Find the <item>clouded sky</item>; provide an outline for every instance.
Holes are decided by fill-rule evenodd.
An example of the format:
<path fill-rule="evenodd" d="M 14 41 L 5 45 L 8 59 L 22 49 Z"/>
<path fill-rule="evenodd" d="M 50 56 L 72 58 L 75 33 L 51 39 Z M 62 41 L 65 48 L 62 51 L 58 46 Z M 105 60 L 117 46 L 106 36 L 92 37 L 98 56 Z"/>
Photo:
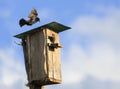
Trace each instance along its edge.
<path fill-rule="evenodd" d="M 120 89 L 120 39 L 119 41 L 120 35 L 120 0 L 62 0 L 58 1 L 54 0 L 2 0 L 0 3 L 0 29 L 1 27 L 0 34 L 0 72 L 0 89 L 29 89 L 25 85 L 27 81 L 26 75 L 24 67 L 24 60 L 23 56 L 22 47 L 15 44 L 15 41 L 19 43 L 21 41 L 13 37 L 13 36 L 17 34 L 31 29 L 53 21 L 56 21 L 63 24 L 71 27 L 73 29 L 60 33 L 60 42 L 65 46 L 61 50 L 61 54 L 62 74 L 63 80 L 62 84 L 58 85 L 48 86 L 44 89 Z M 33 7 L 37 9 L 41 20 L 41 22 L 37 23 L 30 27 L 29 26 L 25 26 L 22 28 L 19 27 L 18 22 L 20 18 L 27 18 L 28 15 Z"/>

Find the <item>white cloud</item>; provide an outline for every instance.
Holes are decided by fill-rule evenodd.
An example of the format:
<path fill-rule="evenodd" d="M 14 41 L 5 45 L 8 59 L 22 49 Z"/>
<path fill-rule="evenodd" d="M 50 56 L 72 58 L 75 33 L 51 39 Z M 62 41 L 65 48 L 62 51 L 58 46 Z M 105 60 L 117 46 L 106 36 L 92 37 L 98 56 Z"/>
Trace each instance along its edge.
<path fill-rule="evenodd" d="M 84 51 L 80 45 L 72 45 L 72 47 L 70 47 L 70 50 L 66 51 L 65 55 L 67 55 L 67 57 L 63 60 L 68 59 L 66 63 L 63 63 L 63 83 L 68 84 L 76 83 L 81 82 L 84 80 L 87 75 L 93 76 L 94 77 L 102 81 L 107 81 L 120 82 L 120 69 L 119 71 L 120 65 L 119 66 L 120 61 L 120 57 L 118 52 L 116 55 L 116 50 L 108 44 L 94 44 L 89 51 L 89 52 Z"/>
<path fill-rule="evenodd" d="M 120 82 L 120 69 L 119 71 L 120 65 L 119 66 L 120 60 L 120 55 L 119 57 L 120 52 L 120 48 L 119 46 L 120 44 L 120 39 L 119 41 L 120 35 L 120 29 L 119 31 L 120 25 L 119 26 L 120 20 L 120 10 L 117 8 L 110 8 L 106 11 L 109 12 L 104 14 L 106 15 L 101 17 L 97 16 L 88 16 L 90 15 L 82 16 L 78 17 L 73 23 L 72 26 L 72 30 L 68 38 L 72 41 L 70 45 L 69 50 L 64 51 L 63 55 L 65 59 L 64 60 L 68 59 L 67 60 L 67 62 L 62 65 L 66 65 L 63 68 L 63 81 L 66 83 L 76 83 L 84 80 L 84 78 L 88 75 L 90 75 L 98 79 L 103 81 L 107 81 Z M 85 36 L 89 41 L 84 45 L 87 45 L 86 50 L 83 47 L 84 44 L 80 43 L 78 41 L 81 41 L 79 40 L 83 39 L 83 41 Z M 76 36 L 77 38 L 77 42 L 77 43 L 74 42 Z"/>
<path fill-rule="evenodd" d="M 3 88 L 8 89 L 13 89 L 13 85 L 14 87 L 20 85 L 21 85 L 21 88 L 23 85 L 23 89 L 25 89 L 26 78 L 26 74 L 24 68 L 24 64 L 22 63 L 21 62 L 18 56 L 16 56 L 15 50 L 11 48 L 7 48 L 9 49 L 0 49 L 0 59 L 1 67 L 0 65 L 1 69 L 0 67 L 1 72 L 0 76 L 1 82 L 0 80 L 1 86 L 0 84 L 0 89 L 5 89 Z M 19 84 L 16 83 L 18 82 Z"/>
<path fill-rule="evenodd" d="M 120 31 L 119 29 L 120 25 L 119 26 L 120 20 L 120 9 L 118 8 L 112 7 L 106 8 L 102 6 L 99 6 L 99 8 L 103 8 L 101 14 L 103 14 L 103 16 L 99 17 L 101 16 L 93 15 L 87 15 L 81 16 L 77 18 L 76 19 L 72 24 L 72 28 L 76 31 L 80 33 L 77 34 L 82 34 L 91 35 L 96 36 L 94 35 L 99 35 L 99 34 L 103 36 L 110 36 L 108 37 L 112 36 L 112 38 L 117 37 L 119 35 Z M 97 11 L 101 11 L 96 7 L 92 8 L 96 11 L 93 13 L 97 13 Z"/>

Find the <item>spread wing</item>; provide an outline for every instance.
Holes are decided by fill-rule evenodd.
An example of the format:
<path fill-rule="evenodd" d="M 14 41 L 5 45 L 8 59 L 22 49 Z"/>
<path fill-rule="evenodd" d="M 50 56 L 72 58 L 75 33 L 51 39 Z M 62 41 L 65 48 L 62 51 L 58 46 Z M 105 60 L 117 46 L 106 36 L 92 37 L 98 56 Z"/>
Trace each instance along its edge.
<path fill-rule="evenodd" d="M 20 27 L 24 26 L 26 24 L 26 20 L 24 20 L 23 18 L 19 20 L 19 23 Z"/>
<path fill-rule="evenodd" d="M 37 17 L 38 15 L 37 11 L 35 10 L 37 9 L 32 8 L 32 10 L 28 17 L 29 18 L 33 19 Z"/>

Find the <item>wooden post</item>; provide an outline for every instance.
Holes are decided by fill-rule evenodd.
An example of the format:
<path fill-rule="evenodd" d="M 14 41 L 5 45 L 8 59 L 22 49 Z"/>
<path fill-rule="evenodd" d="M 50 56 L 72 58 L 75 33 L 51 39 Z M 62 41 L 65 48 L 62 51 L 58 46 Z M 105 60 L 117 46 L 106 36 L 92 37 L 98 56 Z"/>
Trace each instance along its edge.
<path fill-rule="evenodd" d="M 44 86 L 42 86 L 30 85 L 29 88 L 32 89 L 44 89 Z"/>

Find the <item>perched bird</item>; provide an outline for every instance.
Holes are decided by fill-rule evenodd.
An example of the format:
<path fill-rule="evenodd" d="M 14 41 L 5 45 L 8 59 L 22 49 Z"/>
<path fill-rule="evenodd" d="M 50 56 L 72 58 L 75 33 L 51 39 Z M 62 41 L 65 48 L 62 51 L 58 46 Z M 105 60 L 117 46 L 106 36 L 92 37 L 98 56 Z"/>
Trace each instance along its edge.
<path fill-rule="evenodd" d="M 22 17 L 19 21 L 20 28 L 21 27 L 25 25 L 32 25 L 41 20 L 37 17 L 38 15 L 38 14 L 36 10 L 37 9 L 32 8 L 32 10 L 30 14 L 29 13 L 28 18 L 30 19 L 26 20 L 23 18 Z"/>

